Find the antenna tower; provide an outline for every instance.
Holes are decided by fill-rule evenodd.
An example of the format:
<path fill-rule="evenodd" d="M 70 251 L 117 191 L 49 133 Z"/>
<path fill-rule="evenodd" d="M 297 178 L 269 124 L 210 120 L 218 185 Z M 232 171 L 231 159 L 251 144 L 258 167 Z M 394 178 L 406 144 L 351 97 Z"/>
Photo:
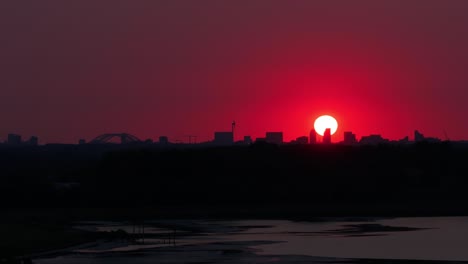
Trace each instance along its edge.
<path fill-rule="evenodd" d="M 234 120 L 232 123 L 232 132 L 233 138 L 234 140 L 234 136 L 235 128 L 236 124 Z"/>

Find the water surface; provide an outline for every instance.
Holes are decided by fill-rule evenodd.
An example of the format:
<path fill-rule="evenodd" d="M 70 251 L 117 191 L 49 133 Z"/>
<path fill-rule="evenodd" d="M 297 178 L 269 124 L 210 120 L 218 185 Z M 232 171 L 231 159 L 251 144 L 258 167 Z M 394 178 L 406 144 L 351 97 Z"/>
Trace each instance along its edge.
<path fill-rule="evenodd" d="M 468 217 L 420 217 L 418 218 L 364 219 L 355 220 L 337 219 L 316 222 L 277 220 L 251 220 L 229 221 L 190 220 L 147 221 L 145 226 L 145 244 L 137 244 L 126 241 L 103 241 L 67 250 L 56 255 L 43 257 L 35 260 L 36 263 L 52 264 L 61 263 L 65 264 L 92 263 L 159 263 L 218 262 L 249 263 L 253 262 L 300 263 L 309 261 L 324 262 L 329 258 L 350 259 L 434 260 L 445 261 L 468 261 Z M 95 223 L 81 223 L 78 227 L 90 230 L 109 231 L 123 230 L 132 233 L 134 228 L 126 223 L 97 222 Z M 177 226 L 177 232 L 174 237 L 172 228 L 167 228 L 168 224 Z"/>

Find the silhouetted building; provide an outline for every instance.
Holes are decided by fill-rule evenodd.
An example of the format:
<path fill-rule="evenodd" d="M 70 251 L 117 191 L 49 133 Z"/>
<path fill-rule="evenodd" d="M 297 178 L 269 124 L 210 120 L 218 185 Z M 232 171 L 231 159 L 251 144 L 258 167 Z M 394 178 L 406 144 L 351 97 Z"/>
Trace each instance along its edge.
<path fill-rule="evenodd" d="M 330 128 L 326 128 L 324 134 L 323 139 L 323 143 L 326 144 L 330 144 L 331 142 L 331 130 Z"/>
<path fill-rule="evenodd" d="M 384 143 L 388 143 L 389 141 L 388 139 L 384 139 L 381 135 L 375 134 L 367 136 L 363 136 L 359 142 L 360 144 L 367 145 L 376 145 Z"/>
<path fill-rule="evenodd" d="M 244 144 L 251 144 L 252 143 L 252 139 L 251 136 L 244 136 Z"/>
<path fill-rule="evenodd" d="M 281 145 L 279 144 L 283 144 L 283 132 L 266 132 L 266 136 L 265 138 L 267 143 L 271 143 Z"/>
<path fill-rule="evenodd" d="M 32 136 L 29 140 L 25 142 L 28 145 L 37 146 L 38 144 L 38 137 L 34 136 Z"/>
<path fill-rule="evenodd" d="M 169 141 L 167 136 L 160 136 L 159 139 L 159 144 L 162 145 L 166 145 L 170 142 Z"/>
<path fill-rule="evenodd" d="M 424 139 L 424 135 L 417 130 L 415 130 L 414 133 L 414 141 L 417 142 L 424 141 L 425 137 Z"/>
<path fill-rule="evenodd" d="M 266 142 L 266 138 L 262 137 L 258 137 L 260 138 L 256 138 L 255 142 Z"/>
<path fill-rule="evenodd" d="M 344 132 L 344 144 L 348 144 L 348 145 L 357 143 L 356 136 L 355 134 L 349 131 L 345 131 L 347 132 Z"/>
<path fill-rule="evenodd" d="M 296 137 L 295 143 L 298 144 L 308 144 L 308 137 L 306 136 L 302 136 L 297 138 Z"/>
<path fill-rule="evenodd" d="M 315 130 L 313 128 L 310 132 L 309 137 L 309 143 L 312 144 L 316 144 L 317 140 L 317 134 Z"/>
<path fill-rule="evenodd" d="M 79 139 L 79 140 L 78 144 L 81 145 L 86 144 L 86 140 L 84 139 Z"/>
<path fill-rule="evenodd" d="M 16 134 L 8 134 L 8 139 L 7 143 L 13 145 L 17 145 L 21 144 L 21 136 Z"/>
<path fill-rule="evenodd" d="M 233 134 L 233 132 L 215 132 L 214 135 L 214 139 L 213 143 L 216 145 L 222 146 L 231 145 L 234 143 Z"/>

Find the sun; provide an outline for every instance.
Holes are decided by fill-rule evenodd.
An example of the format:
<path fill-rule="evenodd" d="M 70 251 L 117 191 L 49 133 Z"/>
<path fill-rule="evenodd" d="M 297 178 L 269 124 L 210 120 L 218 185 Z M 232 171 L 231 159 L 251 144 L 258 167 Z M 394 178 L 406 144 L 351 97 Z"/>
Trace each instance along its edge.
<path fill-rule="evenodd" d="M 338 124 L 335 118 L 329 115 L 322 115 L 315 120 L 314 124 L 314 128 L 316 132 L 317 133 L 322 136 L 323 136 L 326 129 L 330 127 L 331 133 L 332 136 L 337 130 L 338 126 Z"/>

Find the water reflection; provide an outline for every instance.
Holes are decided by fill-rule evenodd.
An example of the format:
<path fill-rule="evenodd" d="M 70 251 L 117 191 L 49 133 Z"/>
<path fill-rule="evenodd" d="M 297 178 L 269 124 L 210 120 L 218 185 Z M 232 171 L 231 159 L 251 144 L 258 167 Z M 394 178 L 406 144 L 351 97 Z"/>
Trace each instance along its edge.
<path fill-rule="evenodd" d="M 70 264 L 79 263 L 158 263 L 163 260 L 172 263 L 182 263 L 186 260 L 210 261 L 214 258 L 237 260 L 239 264 L 247 260 L 254 261 L 270 259 L 273 255 L 278 261 L 293 258 L 298 261 L 299 255 L 305 261 L 306 256 L 339 258 L 400 259 L 457 261 L 468 261 L 468 235 L 468 217 L 430 217 L 421 218 L 369 219 L 365 221 L 344 221 L 334 220 L 315 222 L 300 222 L 281 220 L 210 221 L 195 220 L 191 221 L 181 220 L 156 221 L 147 223 L 145 244 L 138 244 L 121 241 L 102 241 L 96 244 L 72 249 L 58 256 L 38 259 L 37 263 L 53 264 L 58 263 Z M 130 232 L 132 227 L 123 223 L 108 223 L 80 223 L 79 228 L 107 231 L 124 230 Z M 175 225 L 178 229 L 174 243 L 162 243 L 162 238 L 173 231 Z M 133 258 L 130 262 L 125 262 L 129 256 Z"/>
<path fill-rule="evenodd" d="M 269 239 L 276 241 L 285 241 L 279 244 L 260 245 L 256 247 L 261 250 L 258 254 L 286 254 L 320 256 L 344 258 L 406 259 L 429 260 L 451 260 L 468 261 L 468 251 L 466 247 L 468 243 L 468 218 L 438 217 L 440 218 L 404 218 L 380 220 L 375 223 L 385 227 L 381 230 L 361 230 L 362 232 L 356 232 L 354 237 L 347 235 L 349 226 L 354 226 L 367 223 L 332 222 L 323 224 L 284 222 L 279 230 L 274 228 L 268 234 Z M 312 233 L 298 233 L 284 232 L 285 230 L 294 231 L 312 231 Z M 249 239 L 249 237 L 236 237 L 241 240 Z M 394 230 L 385 230 L 389 227 Z M 401 227 L 399 232 L 394 231 Z M 330 230 L 334 231 L 330 235 Z M 284 231 L 279 233 L 274 231 Z"/>

